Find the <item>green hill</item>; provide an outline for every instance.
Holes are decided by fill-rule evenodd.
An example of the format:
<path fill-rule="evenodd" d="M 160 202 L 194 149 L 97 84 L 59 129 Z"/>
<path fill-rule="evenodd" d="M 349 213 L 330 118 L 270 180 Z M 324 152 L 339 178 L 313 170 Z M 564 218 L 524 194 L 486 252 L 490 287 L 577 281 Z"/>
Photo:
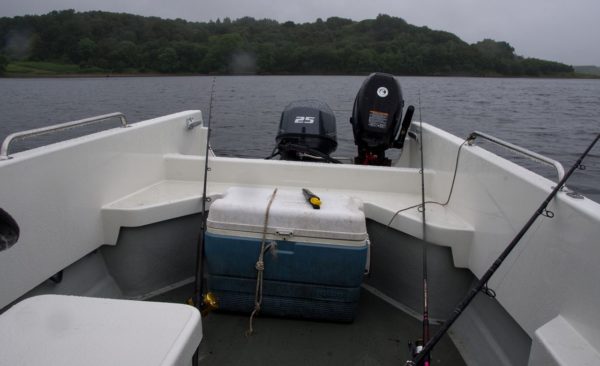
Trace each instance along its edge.
<path fill-rule="evenodd" d="M 591 65 L 587 66 L 574 66 L 575 73 L 576 72 L 582 74 L 586 74 L 600 76 L 600 67 L 596 66 L 592 66 Z"/>
<path fill-rule="evenodd" d="M 410 25 L 400 18 L 380 14 L 376 19 L 357 21 L 335 17 L 302 24 L 246 17 L 232 21 L 228 18 L 209 22 L 190 22 L 180 19 L 172 20 L 104 12 L 77 12 L 67 9 L 39 16 L 0 17 L 0 72 L 27 73 L 25 69 L 48 70 L 42 65 L 51 65 L 49 73 L 74 73 L 73 66 L 80 69 L 76 72 L 118 72 L 203 73 L 236 74 L 243 73 L 280 74 L 360 74 L 377 71 L 408 75 L 462 75 L 553 76 L 573 74 L 573 68 L 565 64 L 518 56 L 508 43 L 486 39 L 470 45 L 451 33 Z"/>

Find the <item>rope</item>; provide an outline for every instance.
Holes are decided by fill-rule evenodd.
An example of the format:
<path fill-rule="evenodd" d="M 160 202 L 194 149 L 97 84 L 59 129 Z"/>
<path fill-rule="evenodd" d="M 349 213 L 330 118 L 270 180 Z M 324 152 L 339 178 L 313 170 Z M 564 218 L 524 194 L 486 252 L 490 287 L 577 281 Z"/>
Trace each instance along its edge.
<path fill-rule="evenodd" d="M 264 261 L 264 254 L 269 247 L 266 246 L 266 238 L 268 223 L 270 209 L 278 189 L 275 188 L 271 196 L 266 209 L 262 234 L 261 246 L 258 260 L 255 265 L 255 269 L 257 270 L 257 278 L 255 294 L 255 307 L 251 314 L 249 321 L 249 327 L 246 332 L 246 336 L 253 334 L 253 320 L 256 314 L 260 311 L 261 307 L 263 292 L 263 273 L 265 268 Z"/>

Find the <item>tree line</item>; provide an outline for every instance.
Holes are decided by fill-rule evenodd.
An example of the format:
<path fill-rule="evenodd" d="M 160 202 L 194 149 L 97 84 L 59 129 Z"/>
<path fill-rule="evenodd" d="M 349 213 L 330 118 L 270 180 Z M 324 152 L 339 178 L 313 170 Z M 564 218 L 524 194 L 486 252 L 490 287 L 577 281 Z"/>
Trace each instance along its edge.
<path fill-rule="evenodd" d="M 227 19 L 206 22 L 191 22 L 180 19 L 172 20 L 126 14 L 95 11 L 79 12 L 64 10 L 41 15 L 0 18 L 0 72 L 10 61 L 21 60 L 77 64 L 83 69 L 116 72 L 139 72 L 225 74 L 359 74 L 380 71 L 403 75 L 476 75 L 543 76 L 574 73 L 572 67 L 561 63 L 518 56 L 508 43 L 486 39 L 474 44 L 468 44 L 452 33 L 411 25 L 400 18 L 381 14 L 375 19 L 359 21 L 335 17 L 310 23 L 278 22 L 274 20 L 246 17 L 235 20 Z"/>

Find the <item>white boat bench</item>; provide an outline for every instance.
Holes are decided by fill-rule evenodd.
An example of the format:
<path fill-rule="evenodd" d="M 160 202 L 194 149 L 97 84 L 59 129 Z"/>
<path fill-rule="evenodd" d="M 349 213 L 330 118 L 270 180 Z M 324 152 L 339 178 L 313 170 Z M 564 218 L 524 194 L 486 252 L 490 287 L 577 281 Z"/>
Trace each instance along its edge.
<path fill-rule="evenodd" d="M 281 162 L 270 162 L 266 164 L 245 159 L 225 159 L 212 157 L 209 161 L 211 168 L 209 181 L 207 185 L 208 208 L 211 201 L 220 197 L 227 188 L 234 186 L 257 186 L 264 187 L 309 188 L 315 192 L 333 191 L 360 199 L 364 204 L 366 217 L 382 224 L 387 225 L 398 210 L 417 205 L 421 202 L 420 191 L 407 189 L 407 193 L 395 193 L 393 180 L 399 180 L 399 184 L 414 184 L 419 176 L 418 169 L 407 169 L 403 170 L 375 167 L 369 173 L 366 185 L 360 183 L 364 178 L 356 175 L 356 171 L 349 167 L 340 166 L 338 174 L 348 174 L 348 184 L 343 187 L 329 187 L 327 176 L 319 177 L 319 165 L 298 164 L 294 169 L 287 168 L 286 176 L 277 176 L 277 166 Z M 120 227 L 137 227 L 201 212 L 203 157 L 170 154 L 165 156 L 166 172 L 166 179 L 155 183 L 107 204 L 102 207 L 103 229 L 106 244 L 116 244 Z M 427 241 L 451 247 L 456 267 L 467 267 L 468 254 L 473 236 L 474 228 L 448 207 L 434 204 L 427 204 Z M 391 227 L 418 238 L 422 238 L 421 214 L 416 207 L 398 214 L 391 223 Z M 310 187 L 303 186 L 302 181 L 307 174 L 313 174 Z"/>

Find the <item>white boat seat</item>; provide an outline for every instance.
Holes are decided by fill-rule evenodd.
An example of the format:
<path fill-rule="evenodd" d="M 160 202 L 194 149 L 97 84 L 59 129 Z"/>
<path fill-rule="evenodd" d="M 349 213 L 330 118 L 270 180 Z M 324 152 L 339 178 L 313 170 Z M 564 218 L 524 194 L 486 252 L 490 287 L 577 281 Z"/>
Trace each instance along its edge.
<path fill-rule="evenodd" d="M 116 245 L 120 227 L 137 227 L 201 212 L 202 182 L 194 181 L 164 180 L 140 190 L 102 207 L 105 244 Z M 451 246 L 453 252 L 454 264 L 458 267 L 468 267 L 468 255 L 474 230 L 470 224 L 446 207 L 432 205 L 428 208 L 428 241 L 441 245 Z M 420 195 L 348 190 L 338 190 L 339 193 L 358 198 L 365 202 L 365 217 L 387 225 L 393 216 L 396 210 L 418 204 L 421 199 Z M 416 237 L 421 237 L 421 214 L 415 209 L 400 213 L 392 223 L 392 227 Z M 221 196 L 232 184 L 210 182 L 207 188 L 207 196 L 214 200 Z"/>
<path fill-rule="evenodd" d="M 189 365 L 193 354 L 202 337 L 202 330 L 199 312 L 193 307 L 181 304 L 133 301 L 58 295 L 43 295 L 26 299 L 16 304 L 0 316 L 0 365 L 48 365 Z"/>
<path fill-rule="evenodd" d="M 600 354 L 580 332 L 566 319 L 563 316 L 559 315 L 536 330 L 533 339 L 529 362 L 529 366 L 556 366 L 579 365 L 600 365 Z"/>
<path fill-rule="evenodd" d="M 102 206 L 104 244 L 113 245 L 117 243 L 120 227 L 138 227 L 200 212 L 203 185 L 202 176 L 197 176 L 203 161 L 197 157 L 170 154 L 165 157 L 167 174 L 166 178 Z M 387 226 L 396 211 L 420 203 L 421 199 L 420 191 L 409 190 L 405 193 L 398 193 L 394 185 L 386 182 L 407 179 L 414 181 L 419 177 L 418 169 L 399 171 L 375 168 L 365 173 L 372 177 L 370 190 L 365 190 L 361 184 L 352 184 L 352 179 L 356 173 L 351 166 L 342 168 L 336 173 L 345 175 L 347 184 L 343 187 L 329 187 L 327 175 L 323 174 L 319 179 L 314 178 L 311 188 L 316 192 L 336 192 L 359 199 L 363 202 L 366 217 Z M 262 165 L 253 160 L 213 158 L 212 179 L 207 186 L 207 196 L 214 200 L 220 197 L 229 187 L 260 187 L 303 188 L 301 179 L 304 175 L 313 174 L 317 178 L 319 166 L 292 164 L 294 176 L 263 178 L 272 176 L 272 167 Z M 469 254 L 473 237 L 474 227 L 447 206 L 431 205 L 427 207 L 427 240 L 432 243 L 451 247 L 455 266 L 464 268 L 468 267 Z M 401 213 L 393 220 L 391 227 L 416 237 L 422 237 L 421 213 L 415 208 Z M 271 160 L 270 164 L 282 164 Z"/>

